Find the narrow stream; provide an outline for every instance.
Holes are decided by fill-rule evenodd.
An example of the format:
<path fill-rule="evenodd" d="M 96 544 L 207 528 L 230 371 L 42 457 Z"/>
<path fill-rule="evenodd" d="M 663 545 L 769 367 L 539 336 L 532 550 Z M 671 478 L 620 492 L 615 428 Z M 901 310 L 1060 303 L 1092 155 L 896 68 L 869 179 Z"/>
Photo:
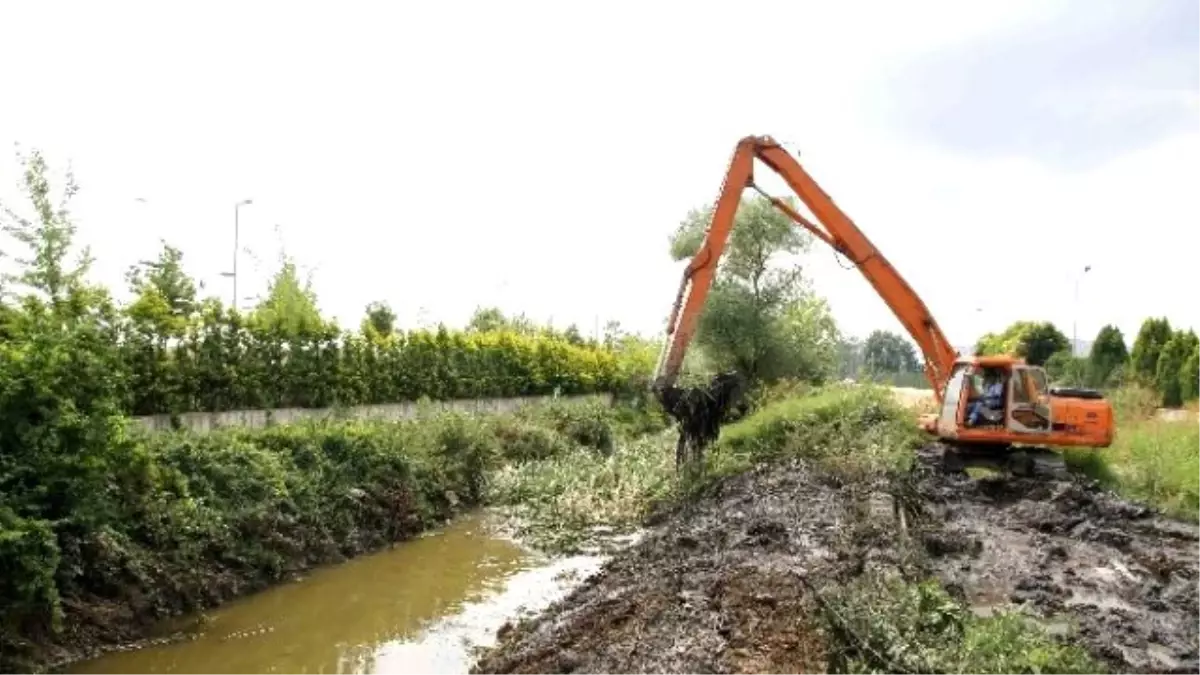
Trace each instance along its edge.
<path fill-rule="evenodd" d="M 466 673 L 474 659 L 473 648 L 493 644 L 495 633 L 506 620 L 546 607 L 598 568 L 604 559 L 596 555 L 551 559 L 536 554 L 497 534 L 490 519 L 482 513 L 463 517 L 443 529 L 391 549 L 311 572 L 308 576 L 229 603 L 180 625 L 191 625 L 187 639 L 169 644 L 110 654 L 71 666 L 69 673 L 226 673 L 243 672 L 330 673 Z"/>

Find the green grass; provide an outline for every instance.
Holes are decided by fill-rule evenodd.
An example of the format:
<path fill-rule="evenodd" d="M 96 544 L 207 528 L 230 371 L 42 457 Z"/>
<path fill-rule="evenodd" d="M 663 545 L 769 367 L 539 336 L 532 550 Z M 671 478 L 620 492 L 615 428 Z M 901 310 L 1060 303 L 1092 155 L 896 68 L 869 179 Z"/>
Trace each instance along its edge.
<path fill-rule="evenodd" d="M 1116 421 L 1116 435 L 1112 446 L 1102 449 L 1064 449 L 1064 458 L 1071 469 L 1095 479 L 1108 488 L 1126 497 L 1144 502 L 1173 517 L 1194 520 L 1200 516 L 1200 426 L 1194 421 L 1167 421 L 1155 418 L 1160 395 L 1150 389 L 1134 386 L 1127 386 L 1106 393 L 1112 404 Z"/>
<path fill-rule="evenodd" d="M 1200 517 L 1200 427 L 1196 422 L 1171 422 L 1153 419 L 1132 419 L 1118 423 L 1117 435 L 1111 447 L 1097 450 L 1066 450 L 1065 456 L 1069 466 L 1093 478 L 1122 495 L 1145 502 L 1174 517 L 1194 520 Z"/>
<path fill-rule="evenodd" d="M 867 386 L 844 387 L 833 386 L 808 395 L 785 399 L 770 403 L 754 414 L 725 429 L 709 462 L 710 473 L 726 475 L 744 470 L 761 461 L 794 457 L 813 459 L 832 471 L 850 475 L 908 468 L 913 458 L 912 452 L 921 439 L 911 413 L 898 404 L 887 389 Z"/>

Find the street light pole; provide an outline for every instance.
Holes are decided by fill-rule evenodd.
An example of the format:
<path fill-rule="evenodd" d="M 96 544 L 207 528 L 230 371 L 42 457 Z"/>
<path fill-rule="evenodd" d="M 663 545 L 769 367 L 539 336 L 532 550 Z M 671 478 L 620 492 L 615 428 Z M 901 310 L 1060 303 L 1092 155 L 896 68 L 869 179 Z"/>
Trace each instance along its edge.
<path fill-rule="evenodd" d="M 233 289 L 232 298 L 232 307 L 235 311 L 238 306 L 237 286 L 239 234 L 240 230 L 239 223 L 239 212 L 241 206 L 252 204 L 252 199 L 245 199 L 235 204 L 235 223 L 232 276 Z"/>
<path fill-rule="evenodd" d="M 1085 265 L 1082 271 L 1075 279 L 1074 291 L 1073 322 L 1072 346 L 1071 353 L 1072 357 L 1077 356 L 1076 352 L 1078 351 L 1077 328 L 1078 307 L 1080 282 L 1085 274 L 1090 271 L 1091 265 Z"/>

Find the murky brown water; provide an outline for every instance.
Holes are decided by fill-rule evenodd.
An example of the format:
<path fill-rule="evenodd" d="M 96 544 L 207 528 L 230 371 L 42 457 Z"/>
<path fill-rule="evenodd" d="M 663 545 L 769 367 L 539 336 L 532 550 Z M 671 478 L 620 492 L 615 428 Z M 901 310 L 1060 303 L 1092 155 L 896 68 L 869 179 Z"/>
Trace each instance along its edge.
<path fill-rule="evenodd" d="M 493 643 L 495 631 L 509 618 L 547 606 L 601 565 L 601 557 L 580 556 L 552 561 L 536 555 L 497 535 L 487 517 L 473 514 L 440 531 L 383 552 L 358 558 L 337 566 L 314 571 L 306 577 L 230 603 L 212 611 L 190 630 L 192 639 L 161 646 L 111 654 L 73 666 L 68 673 L 279 673 L 466 672 L 473 658 L 473 647 Z"/>

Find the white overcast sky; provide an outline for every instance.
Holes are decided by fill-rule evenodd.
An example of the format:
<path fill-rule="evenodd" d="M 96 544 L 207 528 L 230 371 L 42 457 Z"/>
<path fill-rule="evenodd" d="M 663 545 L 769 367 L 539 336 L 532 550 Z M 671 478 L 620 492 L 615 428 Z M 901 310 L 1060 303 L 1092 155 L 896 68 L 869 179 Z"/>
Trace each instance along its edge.
<path fill-rule="evenodd" d="M 1019 319 L 1053 319 L 1068 335 L 1077 314 L 1081 339 L 1111 321 L 1131 338 L 1144 316 L 1165 315 L 1176 325 L 1200 327 L 1195 272 L 1200 205 L 1200 18 L 1195 1 L 825 2 L 657 3 L 505 2 L 56 2 L 46 0 L 0 5 L 0 144 L 42 148 L 55 167 L 71 162 L 82 188 L 75 207 L 81 240 L 93 246 L 95 278 L 118 288 L 128 265 L 154 255 L 160 237 L 183 249 L 189 270 L 227 300 L 235 201 L 252 197 L 241 218 L 242 242 L 257 255 L 241 257 L 240 296 L 260 293 L 282 245 L 314 275 L 321 308 L 347 325 L 356 325 L 368 301 L 387 300 L 407 327 L 423 320 L 462 324 L 477 305 L 494 305 L 587 330 L 611 317 L 645 333 L 660 330 L 684 264 L 670 261 L 666 238 L 689 209 L 714 199 L 734 143 L 745 134 L 770 134 L 790 144 L 817 179 L 916 288 L 956 345 Z M 819 246 L 807 260 L 809 274 L 847 333 L 900 326 L 861 277 Z M 0 194 L 12 200 L 18 166 L 8 150 L 0 158 Z M 1074 281 L 1091 264 L 1075 308 Z"/>

